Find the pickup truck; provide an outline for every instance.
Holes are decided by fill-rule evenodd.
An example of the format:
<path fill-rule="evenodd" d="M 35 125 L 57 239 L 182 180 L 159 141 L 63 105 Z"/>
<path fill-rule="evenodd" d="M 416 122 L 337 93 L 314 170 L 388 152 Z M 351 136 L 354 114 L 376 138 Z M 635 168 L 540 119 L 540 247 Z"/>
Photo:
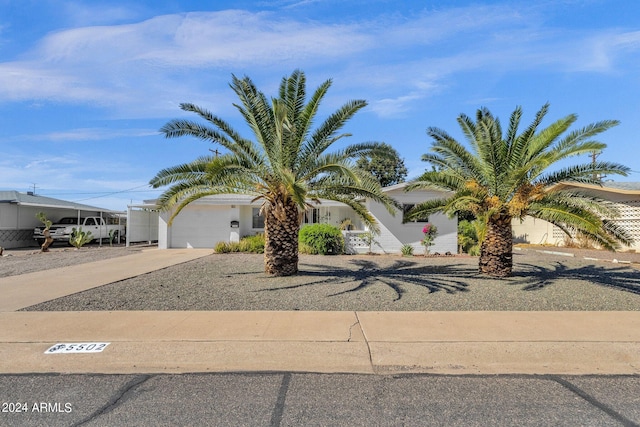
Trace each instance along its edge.
<path fill-rule="evenodd" d="M 119 242 L 120 238 L 124 236 L 125 230 L 124 225 L 114 224 L 108 224 L 105 219 L 97 216 L 90 216 L 88 217 L 65 217 L 54 223 L 50 228 L 50 236 L 56 241 L 64 241 L 68 242 L 72 233 L 74 228 L 81 229 L 86 232 L 90 231 L 93 240 L 109 239 L 109 234 L 113 229 L 113 242 Z M 44 226 L 35 227 L 33 237 L 40 245 L 44 242 L 45 238 L 43 233 L 45 228 Z"/>

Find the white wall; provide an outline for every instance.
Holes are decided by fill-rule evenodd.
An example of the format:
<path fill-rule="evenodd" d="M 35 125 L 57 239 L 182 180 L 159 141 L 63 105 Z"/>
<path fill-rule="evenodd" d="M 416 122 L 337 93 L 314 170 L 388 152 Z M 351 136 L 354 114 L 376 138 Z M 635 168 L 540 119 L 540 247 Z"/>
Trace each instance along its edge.
<path fill-rule="evenodd" d="M 371 203 L 368 208 L 378 221 L 380 229 L 380 235 L 376 236 L 375 241 L 379 243 L 372 246 L 372 251 L 380 253 L 400 253 L 402 245 L 409 244 L 414 247 L 414 253 L 419 254 L 424 253 L 424 247 L 421 243 L 424 236 L 422 229 L 426 223 L 419 222 L 415 222 L 402 223 L 403 213 L 396 210 L 396 215 L 392 216 L 383 205 L 376 203 Z M 446 216 L 441 214 L 430 215 L 429 222 L 437 227 L 438 232 L 434 241 L 434 245 L 430 247 L 430 252 L 433 253 L 437 252 L 442 254 L 449 252 L 454 254 L 457 253 L 457 218 L 450 219 Z"/>
<path fill-rule="evenodd" d="M 32 229 L 36 226 L 38 221 L 35 217 L 35 213 L 33 220 L 36 222 L 32 225 L 26 224 L 21 226 L 21 218 L 19 214 L 18 206 L 14 204 L 2 203 L 0 206 L 0 246 L 4 248 L 13 248 L 29 246 L 35 246 L 36 244 L 32 237 Z"/>
<path fill-rule="evenodd" d="M 634 240 L 634 244 L 630 247 L 622 246 L 621 251 L 632 249 L 640 252 L 640 202 L 637 195 L 623 194 L 602 190 L 595 190 L 589 189 L 588 192 L 606 200 L 614 202 L 620 213 L 620 217 L 614 219 L 614 222 L 630 234 Z M 512 227 L 514 238 L 514 242 L 519 243 L 544 244 L 561 246 L 565 244 L 565 233 L 552 224 L 542 220 L 529 217 L 525 217 L 522 223 L 518 220 L 514 219 L 512 223 Z"/>
<path fill-rule="evenodd" d="M 167 226 L 168 213 L 161 214 L 159 228 L 159 248 L 213 248 L 219 241 L 229 241 L 231 231 L 230 224 L 231 211 L 230 206 L 200 205 L 193 203 L 184 208 L 174 219 L 171 227 Z M 166 240 L 163 235 L 166 229 Z"/>
<path fill-rule="evenodd" d="M 399 253 L 401 248 L 405 244 L 413 245 L 415 254 L 424 253 L 424 246 L 420 243 L 424 236 L 422 229 L 426 223 L 422 222 L 412 222 L 402 223 L 403 213 L 397 210 L 395 216 L 391 215 L 384 206 L 378 203 L 373 202 L 367 207 L 380 223 L 381 233 L 376 238 L 379 244 L 372 247 L 373 252 L 383 252 L 380 246 L 384 248 L 384 252 Z M 457 254 L 457 218 L 450 219 L 446 215 L 436 214 L 430 216 L 429 222 L 437 227 L 438 232 L 434 244 L 430 249 L 431 253 L 437 252 L 443 254 L 447 252 Z M 434 191 L 418 191 L 406 192 L 401 188 L 387 193 L 401 204 L 417 204 L 427 200 L 442 197 L 442 193 Z"/>
<path fill-rule="evenodd" d="M 544 245 L 562 245 L 564 242 L 564 238 L 565 234 L 550 223 L 543 220 L 530 217 L 525 217 L 523 221 L 516 219 L 512 219 L 512 228 L 514 240 L 514 243 L 526 243 Z"/>
<path fill-rule="evenodd" d="M 239 210 L 240 230 L 240 236 L 241 238 L 249 235 L 253 235 L 264 232 L 264 228 L 253 228 L 253 209 L 256 208 L 260 209 L 260 205 L 242 205 Z"/>
<path fill-rule="evenodd" d="M 133 209 L 129 207 L 127 219 L 127 242 L 153 242 L 158 240 L 159 218 L 159 211 Z"/>

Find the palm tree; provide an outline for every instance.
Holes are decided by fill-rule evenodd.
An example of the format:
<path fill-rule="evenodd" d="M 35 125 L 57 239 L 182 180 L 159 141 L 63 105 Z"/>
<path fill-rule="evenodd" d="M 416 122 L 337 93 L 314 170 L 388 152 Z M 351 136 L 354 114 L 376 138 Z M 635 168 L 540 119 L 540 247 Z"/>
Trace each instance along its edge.
<path fill-rule="evenodd" d="M 434 188 L 451 191 L 447 197 L 422 203 L 409 214 L 413 217 L 423 217 L 429 213 L 442 212 L 451 215 L 460 212 L 469 212 L 486 221 L 486 233 L 480 247 L 479 272 L 495 276 L 509 276 L 512 272 L 512 219 L 523 219 L 526 215 L 547 221 L 559 227 L 568 234 L 580 232 L 592 239 L 604 248 L 614 250 L 622 243 L 627 245 L 632 242 L 630 236 L 611 221 L 618 213 L 612 204 L 584 193 L 566 190 L 559 183 L 576 182 L 601 185 L 596 176 L 603 174 L 627 174 L 630 169 L 617 163 L 597 162 L 565 167 L 549 171 L 557 163 L 570 157 L 603 150 L 606 145 L 591 138 L 618 124 L 615 120 L 601 121 L 563 135 L 578 118 L 572 114 L 560 119 L 543 129 L 538 129 L 549 108 L 547 103 L 537 113 L 534 120 L 522 133 L 518 134 L 522 111 L 519 106 L 511 115 L 509 125 L 504 137 L 500 123 L 485 107 L 477 111 L 475 122 L 463 113 L 457 120 L 470 147 L 471 151 L 439 128 L 429 128 L 427 133 L 433 140 L 431 153 L 421 158 L 435 166 L 434 170 L 425 173 L 408 186 L 408 190 L 419 188 Z"/>
<path fill-rule="evenodd" d="M 353 161 L 361 156 L 373 153 L 390 154 L 377 143 L 356 144 L 330 153 L 326 152 L 333 144 L 350 134 L 339 132 L 348 120 L 367 104 L 362 100 L 350 101 L 331 114 L 316 129 L 312 129 L 320 104 L 331 84 L 331 79 L 322 83 L 306 103 L 306 79 L 303 72 L 297 70 L 282 79 L 279 89 L 279 96 L 269 101 L 248 77 L 240 78 L 232 76 L 231 87 L 240 100 L 240 104 L 234 104 L 253 133 L 256 141 L 244 138 L 227 123 L 204 109 L 192 104 L 181 104 L 182 109 L 196 114 L 206 121 L 207 125 L 187 120 L 172 120 L 160 129 L 169 138 L 189 135 L 206 141 L 220 144 L 228 152 L 216 157 L 206 156 L 189 163 L 162 170 L 149 182 L 153 187 L 170 186 L 158 199 L 160 207 L 173 210 L 170 221 L 187 205 L 197 199 L 214 194 L 247 194 L 263 201 L 260 211 L 265 220 L 265 272 L 274 275 L 292 275 L 298 272 L 298 234 L 304 211 L 322 199 L 339 201 L 349 206 L 362 218 L 364 223 L 376 230 L 375 220 L 361 201 L 366 198 L 382 203 L 391 211 L 394 202 L 382 192 L 379 184 L 371 175 L 356 168 Z"/>

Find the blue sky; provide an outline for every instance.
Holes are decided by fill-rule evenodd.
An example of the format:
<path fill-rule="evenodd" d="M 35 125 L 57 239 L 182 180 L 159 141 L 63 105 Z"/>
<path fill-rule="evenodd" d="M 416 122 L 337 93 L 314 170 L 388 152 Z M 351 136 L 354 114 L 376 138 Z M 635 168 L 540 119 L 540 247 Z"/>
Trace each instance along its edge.
<path fill-rule="evenodd" d="M 44 195 L 119 210 L 159 195 L 146 184 L 162 168 L 193 160 L 216 147 L 192 138 L 165 139 L 157 130 L 170 119 L 184 116 L 178 106 L 182 101 L 198 104 L 227 120 L 245 135 L 250 136 L 232 105 L 235 96 L 228 85 L 232 75 L 248 75 L 267 95 L 275 95 L 281 78 L 298 68 L 305 72 L 310 90 L 331 77 L 334 83 L 325 100 L 323 112 L 329 113 L 350 99 L 366 99 L 369 104 L 345 128 L 354 135 L 344 142 L 384 141 L 396 147 L 413 178 L 427 166 L 419 160 L 432 144 L 425 131 L 428 126 L 440 127 L 462 140 L 455 118 L 461 113 L 473 116 L 478 107 L 487 107 L 506 124 L 516 105 L 524 108 L 523 125 L 527 125 L 544 102 L 552 105 L 545 124 L 574 112 L 580 116 L 575 128 L 604 119 L 620 119 L 621 125 L 599 136 L 609 146 L 599 159 L 623 163 L 635 171 L 628 177 L 614 177 L 621 181 L 640 181 L 640 4 L 637 0 L 443 1 L 348 0 L 202 1 L 98 1 L 0 0 L 0 190 L 32 191 Z M 590 161 L 586 156 L 574 162 Z"/>

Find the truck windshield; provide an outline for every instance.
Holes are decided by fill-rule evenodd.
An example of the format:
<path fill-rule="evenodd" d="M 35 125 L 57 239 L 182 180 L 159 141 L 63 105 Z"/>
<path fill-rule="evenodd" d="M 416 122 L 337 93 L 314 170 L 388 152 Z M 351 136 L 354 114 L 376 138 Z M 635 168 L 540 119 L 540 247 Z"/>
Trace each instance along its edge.
<path fill-rule="evenodd" d="M 77 218 L 67 217 L 66 217 L 57 222 L 59 223 L 57 224 L 68 224 L 73 225 L 77 224 Z M 82 219 L 81 217 L 81 224 L 84 220 L 83 217 Z"/>

